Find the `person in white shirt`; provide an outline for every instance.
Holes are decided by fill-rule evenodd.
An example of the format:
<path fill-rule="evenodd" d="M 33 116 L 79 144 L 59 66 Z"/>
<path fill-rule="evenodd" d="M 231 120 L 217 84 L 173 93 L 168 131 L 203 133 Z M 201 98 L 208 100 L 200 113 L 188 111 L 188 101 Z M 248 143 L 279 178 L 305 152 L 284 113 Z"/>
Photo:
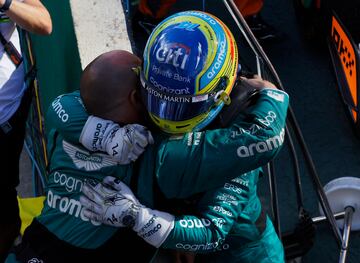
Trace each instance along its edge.
<path fill-rule="evenodd" d="M 18 32 L 16 25 L 30 32 L 43 35 L 49 35 L 52 30 L 52 21 L 49 13 L 42 3 L 38 0 L 0 0 L 0 107 L 0 165 L 2 169 L 0 176 L 1 181 L 0 185 L 0 207 L 3 209 L 0 218 L 0 262 L 2 262 L 17 235 L 19 234 L 20 224 L 19 210 L 16 197 L 17 197 L 16 187 L 19 182 L 19 160 L 22 149 L 25 132 L 25 124 L 31 101 L 31 90 L 26 87 L 24 79 L 25 75 L 24 68 L 21 57 L 21 51 Z"/>

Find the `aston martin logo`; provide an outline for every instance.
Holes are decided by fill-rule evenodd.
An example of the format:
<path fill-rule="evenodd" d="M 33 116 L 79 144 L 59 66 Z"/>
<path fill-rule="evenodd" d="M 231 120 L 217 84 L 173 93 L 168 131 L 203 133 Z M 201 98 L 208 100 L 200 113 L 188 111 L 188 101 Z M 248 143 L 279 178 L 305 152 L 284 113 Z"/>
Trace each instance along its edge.
<path fill-rule="evenodd" d="M 92 171 L 99 170 L 102 168 L 110 166 L 114 166 L 118 164 L 116 161 L 112 160 L 110 156 L 103 154 L 95 153 L 91 153 L 87 151 L 80 149 L 77 147 L 63 140 L 63 148 L 64 150 L 69 156 L 72 160 L 76 167 L 80 169 L 84 169 L 87 171 Z"/>

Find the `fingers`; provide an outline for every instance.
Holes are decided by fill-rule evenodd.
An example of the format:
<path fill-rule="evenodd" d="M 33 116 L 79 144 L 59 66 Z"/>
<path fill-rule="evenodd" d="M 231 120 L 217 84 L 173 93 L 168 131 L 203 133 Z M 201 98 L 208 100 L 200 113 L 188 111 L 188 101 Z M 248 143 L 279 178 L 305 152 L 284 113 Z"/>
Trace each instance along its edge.
<path fill-rule="evenodd" d="M 147 139 L 149 144 L 154 144 L 154 139 L 150 131 L 148 129 L 147 134 Z"/>
<path fill-rule="evenodd" d="M 129 193 L 132 195 L 133 195 L 133 193 L 127 185 L 123 183 L 120 179 L 110 176 L 106 176 L 103 180 L 103 184 L 109 185 L 113 188 L 119 192 L 116 192 L 120 195 L 123 195 Z"/>
<path fill-rule="evenodd" d="M 137 143 L 144 148 L 145 147 L 149 144 L 153 144 L 154 141 L 150 131 L 144 126 L 137 124 L 129 124 L 131 125 L 127 125 L 132 127 L 134 131 L 134 138 Z"/>
<path fill-rule="evenodd" d="M 83 215 L 90 220 L 98 222 L 102 223 L 101 222 L 102 219 L 101 216 L 95 213 L 90 210 L 86 209 L 83 209 Z"/>
<path fill-rule="evenodd" d="M 98 214 L 97 215 L 99 218 L 101 213 L 102 215 L 103 211 L 103 210 L 101 206 L 92 201 L 88 198 L 85 196 L 80 196 L 80 202 L 83 207 L 85 207 L 85 209 L 94 214 Z M 101 220 L 101 218 L 96 219 L 99 220 Z"/>
<path fill-rule="evenodd" d="M 139 131 L 140 130 L 137 130 L 135 132 L 135 138 L 139 145 L 143 146 L 141 147 L 145 147 L 149 144 L 153 144 L 154 141 L 150 131 L 146 128 Z"/>
<path fill-rule="evenodd" d="M 84 182 L 82 189 L 82 193 L 89 199 L 98 204 L 103 204 L 104 196 L 103 196 L 92 186 L 86 181 Z M 98 185 L 100 185 L 100 182 L 97 186 L 97 188 L 99 188 Z"/>
<path fill-rule="evenodd" d="M 115 177 L 111 176 L 107 176 L 103 179 L 103 183 L 104 185 L 108 185 L 110 186 L 117 191 L 120 191 L 122 188 L 123 182 L 122 184 L 121 180 Z"/>
<path fill-rule="evenodd" d="M 103 183 L 109 185 L 118 191 L 118 194 L 122 196 L 136 204 L 140 204 L 140 202 L 139 202 L 130 188 L 120 180 L 117 178 L 110 176 L 108 176 L 103 179 Z"/>
<path fill-rule="evenodd" d="M 144 152 L 145 148 L 137 143 L 136 141 L 135 144 L 133 148 L 131 153 L 136 156 L 138 157 L 139 156 Z"/>
<path fill-rule="evenodd" d="M 122 158 L 126 161 L 121 163 L 129 162 L 137 160 L 139 156 L 143 153 L 145 149 L 148 144 L 153 144 L 154 142 L 153 138 L 150 131 L 144 126 L 137 124 L 130 124 L 123 127 L 127 132 L 129 147 L 125 148 L 127 149 L 127 153 L 125 158 Z"/>
<path fill-rule="evenodd" d="M 134 162 L 138 159 L 138 155 L 137 155 L 132 152 L 131 151 L 128 155 L 129 162 Z"/>

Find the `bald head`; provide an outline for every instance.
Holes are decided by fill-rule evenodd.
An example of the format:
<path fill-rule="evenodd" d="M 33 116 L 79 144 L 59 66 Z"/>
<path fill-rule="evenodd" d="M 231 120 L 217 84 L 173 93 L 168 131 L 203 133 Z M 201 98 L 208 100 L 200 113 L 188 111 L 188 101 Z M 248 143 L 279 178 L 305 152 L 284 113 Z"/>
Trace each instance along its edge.
<path fill-rule="evenodd" d="M 80 85 L 80 92 L 86 108 L 89 114 L 121 123 L 128 123 L 141 122 L 137 120 L 139 113 L 143 108 L 140 109 L 138 103 L 141 104 L 139 97 L 135 96 L 136 92 L 136 88 L 139 83 L 139 79 L 133 69 L 141 65 L 141 60 L 136 56 L 124 50 L 115 50 L 100 55 L 85 68 L 82 75 Z"/>

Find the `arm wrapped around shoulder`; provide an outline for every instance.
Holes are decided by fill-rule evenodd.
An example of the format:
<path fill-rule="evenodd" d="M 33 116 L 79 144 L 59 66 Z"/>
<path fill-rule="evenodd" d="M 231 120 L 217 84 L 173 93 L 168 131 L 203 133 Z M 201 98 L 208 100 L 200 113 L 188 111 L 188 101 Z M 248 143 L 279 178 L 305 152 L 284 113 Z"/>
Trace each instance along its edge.
<path fill-rule="evenodd" d="M 81 144 L 90 151 L 102 151 L 107 153 L 121 164 L 127 164 L 137 159 L 143 152 L 146 146 L 153 143 L 153 138 L 150 131 L 144 126 L 137 124 L 129 124 L 122 127 L 121 126 L 109 120 L 105 120 L 94 116 L 90 116 L 85 124 L 79 139 Z"/>
<path fill-rule="evenodd" d="M 174 226 L 174 216 L 168 213 L 151 209 L 144 206 L 140 203 L 130 189 L 118 179 L 113 177 L 108 176 L 104 178 L 103 183 L 99 183 L 92 185 L 88 182 L 84 184 L 82 191 L 84 195 L 80 197 L 80 201 L 84 208 L 84 215 L 90 219 L 108 225 L 116 227 L 131 227 L 140 237 L 153 246 L 158 247 L 165 241 Z"/>

